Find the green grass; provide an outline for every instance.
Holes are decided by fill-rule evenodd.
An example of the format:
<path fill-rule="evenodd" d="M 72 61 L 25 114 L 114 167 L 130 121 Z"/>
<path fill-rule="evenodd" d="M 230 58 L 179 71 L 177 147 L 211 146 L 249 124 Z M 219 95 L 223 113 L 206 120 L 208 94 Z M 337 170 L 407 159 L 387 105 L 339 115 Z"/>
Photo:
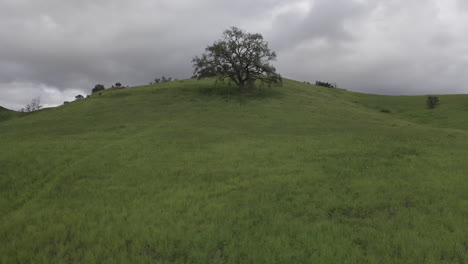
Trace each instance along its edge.
<path fill-rule="evenodd" d="M 9 110 L 0 106 L 0 122 L 5 121 L 18 116 L 19 114 L 19 113 Z"/>
<path fill-rule="evenodd" d="M 432 110 L 426 108 L 424 96 L 396 97 L 363 94 L 309 85 L 289 80 L 280 88 L 263 88 L 251 96 L 238 96 L 226 86 L 209 81 L 185 80 L 155 85 L 107 91 L 87 99 L 20 117 L 13 117 L 0 123 L 0 263 L 468 263 L 468 257 L 468 95 L 440 96 L 441 105 Z M 379 112 L 385 108 L 392 113 Z"/>

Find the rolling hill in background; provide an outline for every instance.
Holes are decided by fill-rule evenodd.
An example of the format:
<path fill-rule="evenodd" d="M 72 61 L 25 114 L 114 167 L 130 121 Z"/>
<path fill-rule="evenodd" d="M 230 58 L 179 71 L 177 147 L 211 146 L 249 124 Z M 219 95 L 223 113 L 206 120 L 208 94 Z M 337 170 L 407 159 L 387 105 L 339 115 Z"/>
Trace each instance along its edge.
<path fill-rule="evenodd" d="M 5 108 L 0 106 L 0 122 L 3 121 L 5 121 L 11 118 L 18 116 L 18 113 Z"/>
<path fill-rule="evenodd" d="M 315 86 L 286 79 L 282 87 L 261 88 L 253 95 L 237 96 L 229 86 L 209 80 L 198 81 L 192 79 L 147 86 L 108 90 L 85 99 L 59 107 L 21 116 L 14 112 L 0 108 L 0 263 L 468 263 L 468 95 L 440 95 L 441 104 L 435 109 L 427 109 L 424 96 L 381 96 Z"/>

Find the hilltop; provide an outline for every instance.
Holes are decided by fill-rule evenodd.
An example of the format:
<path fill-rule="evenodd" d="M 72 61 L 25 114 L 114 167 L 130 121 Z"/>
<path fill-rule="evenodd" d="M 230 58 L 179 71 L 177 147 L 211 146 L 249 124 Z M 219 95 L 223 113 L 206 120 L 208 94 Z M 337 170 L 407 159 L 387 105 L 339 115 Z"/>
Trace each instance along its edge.
<path fill-rule="evenodd" d="M 340 89 L 320 87 L 286 79 L 282 87 L 262 88 L 254 95 L 238 96 L 229 85 L 207 80 L 199 81 L 191 79 L 146 86 L 107 90 L 83 100 L 0 122 L 0 262 L 137 263 L 311 263 L 468 263 L 468 190 L 466 154 L 468 147 L 468 95 L 440 95 L 441 104 L 435 109 L 427 109 L 424 96 L 385 96 L 357 93 Z"/>

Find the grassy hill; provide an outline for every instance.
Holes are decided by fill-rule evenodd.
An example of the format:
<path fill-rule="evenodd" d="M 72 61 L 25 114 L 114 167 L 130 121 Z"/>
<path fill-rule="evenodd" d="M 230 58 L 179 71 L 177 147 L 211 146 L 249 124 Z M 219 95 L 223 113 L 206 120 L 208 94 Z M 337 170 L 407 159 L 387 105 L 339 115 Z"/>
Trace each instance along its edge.
<path fill-rule="evenodd" d="M 440 96 L 441 105 L 433 110 L 426 109 L 424 96 L 398 97 L 371 95 L 314 86 L 286 79 L 282 88 L 264 89 L 254 95 L 239 98 L 229 88 L 211 81 L 184 80 L 156 85 L 106 91 L 90 98 L 0 123 L 0 263 L 468 263 L 468 257 L 468 118 L 468 95 Z M 382 113 L 380 109 L 388 109 L 392 113 Z"/>
<path fill-rule="evenodd" d="M 7 109 L 0 106 L 0 122 L 5 121 L 17 116 L 17 113 L 13 111 Z"/>

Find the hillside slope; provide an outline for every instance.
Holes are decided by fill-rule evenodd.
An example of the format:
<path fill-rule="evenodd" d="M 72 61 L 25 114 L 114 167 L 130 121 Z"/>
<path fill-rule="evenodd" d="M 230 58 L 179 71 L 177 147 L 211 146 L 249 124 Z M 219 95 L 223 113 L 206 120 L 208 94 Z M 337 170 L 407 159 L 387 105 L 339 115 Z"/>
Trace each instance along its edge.
<path fill-rule="evenodd" d="M 9 110 L 0 106 L 0 122 L 8 120 L 16 116 L 17 115 L 16 112 Z"/>
<path fill-rule="evenodd" d="M 468 190 L 466 154 L 468 147 L 468 125 L 466 121 L 466 96 L 442 96 L 442 106 L 433 110 L 426 109 L 424 97 L 386 97 L 313 86 L 289 80 L 280 88 L 263 88 L 257 95 L 238 97 L 228 87 L 211 81 L 184 80 L 156 85 L 106 91 L 90 98 L 0 123 L 0 263 L 12 263 L 309 263 L 468 263 Z M 392 109 L 390 114 L 379 112 L 383 108 Z"/>
<path fill-rule="evenodd" d="M 424 107 L 425 97 L 421 96 L 384 96 L 368 94 L 360 94 L 358 99 L 360 103 L 374 110 L 388 109 L 399 118 L 413 122 L 441 128 L 454 128 L 468 130 L 468 95 L 437 95 L 441 101 L 441 104 L 434 110 L 430 110 Z"/>

